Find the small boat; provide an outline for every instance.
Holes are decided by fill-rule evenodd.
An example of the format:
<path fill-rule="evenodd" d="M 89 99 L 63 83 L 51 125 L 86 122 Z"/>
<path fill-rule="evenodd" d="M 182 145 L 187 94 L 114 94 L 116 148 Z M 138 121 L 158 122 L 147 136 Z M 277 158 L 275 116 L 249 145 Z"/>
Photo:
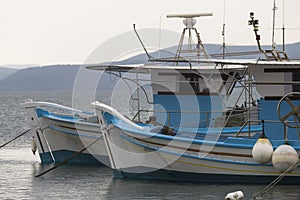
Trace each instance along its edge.
<path fill-rule="evenodd" d="M 92 113 L 86 112 L 49 102 L 35 102 L 30 100 L 20 105 L 25 108 L 27 114 L 34 133 L 33 139 L 34 139 L 32 150 L 35 154 L 36 146 L 39 153 L 40 159 L 42 163 L 57 163 L 62 162 L 91 144 L 94 141 L 98 139 L 97 142 L 81 153 L 67 162 L 74 164 L 96 165 L 103 166 L 109 166 L 109 161 L 107 155 L 106 149 L 98 121 L 97 117 Z M 52 108 L 53 112 L 49 112 Z"/>
<path fill-rule="evenodd" d="M 109 73 L 115 72 L 119 75 L 123 72 L 150 73 L 149 83 L 152 87 L 153 97 L 153 110 L 137 110 L 137 117 L 141 112 L 154 113 L 148 121 L 142 121 L 137 118 L 129 119 L 112 107 L 99 102 L 93 102 L 101 127 L 111 166 L 116 178 L 167 180 L 206 183 L 253 183 L 257 184 L 269 183 L 278 177 L 284 177 L 280 182 L 287 184 L 300 184 L 300 170 L 298 166 L 300 147 L 299 131 L 300 115 L 300 102 L 299 83 L 300 61 L 290 60 L 285 52 L 272 47 L 272 50 L 261 50 L 258 32 L 258 21 L 254 19 L 254 14 L 250 13 L 249 25 L 253 26 L 260 52 L 266 58 L 249 60 L 235 59 L 220 59 L 212 58 L 207 55 L 198 33 L 194 26 L 196 22 L 195 18 L 210 15 L 206 13 L 182 15 L 169 15 L 169 17 L 177 17 L 184 18 L 185 27 L 181 39 L 187 31 L 190 37 L 192 32 L 196 32 L 198 43 L 193 46 L 188 43 L 186 51 L 178 47 L 176 55 L 171 58 L 149 58 L 148 64 L 138 66 L 96 65 L 88 66 L 89 69 L 102 70 Z M 143 86 L 137 84 L 136 91 L 141 90 Z M 139 83 L 138 75 L 134 81 Z M 185 47 L 180 42 L 179 47 Z M 192 57 L 192 52 L 197 55 Z"/>

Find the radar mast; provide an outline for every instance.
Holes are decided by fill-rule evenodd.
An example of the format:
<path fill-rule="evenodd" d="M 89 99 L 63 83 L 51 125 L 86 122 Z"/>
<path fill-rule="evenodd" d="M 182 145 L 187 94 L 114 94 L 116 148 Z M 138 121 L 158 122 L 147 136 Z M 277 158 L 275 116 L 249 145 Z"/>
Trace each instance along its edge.
<path fill-rule="evenodd" d="M 206 13 L 186 14 L 171 14 L 167 15 L 167 18 L 184 18 L 183 21 L 183 25 L 184 23 L 185 27 L 182 32 L 179 43 L 176 53 L 175 58 L 178 59 L 181 57 L 183 57 L 182 54 L 186 54 L 183 56 L 195 56 L 194 52 L 195 53 L 196 53 L 197 58 L 203 57 L 208 59 L 208 55 L 202 42 L 200 36 L 200 34 L 195 27 L 194 27 L 197 21 L 195 18 L 199 17 L 208 16 L 213 16 L 213 13 L 209 12 L 210 13 Z M 192 37 L 193 39 L 192 32 L 194 32 L 196 36 L 197 40 L 196 46 L 193 42 Z M 187 35 L 188 33 L 187 41 L 188 39 L 187 45 L 183 45 L 186 33 Z"/>

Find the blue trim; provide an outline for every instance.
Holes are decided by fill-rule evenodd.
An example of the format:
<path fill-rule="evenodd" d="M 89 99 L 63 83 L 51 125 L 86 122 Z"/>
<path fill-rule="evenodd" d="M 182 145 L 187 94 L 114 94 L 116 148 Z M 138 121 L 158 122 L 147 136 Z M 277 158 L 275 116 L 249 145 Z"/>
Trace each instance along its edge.
<path fill-rule="evenodd" d="M 49 115 L 49 112 L 45 110 L 38 108 L 36 109 L 35 110 L 35 111 L 37 115 L 39 118 L 44 116 Z"/>
<path fill-rule="evenodd" d="M 108 157 L 104 156 L 96 156 L 100 159 L 99 160 L 93 156 L 93 155 L 85 153 L 80 153 L 79 155 L 67 162 L 70 164 L 92 165 L 103 166 L 107 166 L 103 164 L 104 163 L 109 163 L 109 161 Z M 52 153 L 55 160 L 55 163 L 59 163 L 65 161 L 65 160 L 76 152 L 67 150 L 59 150 L 52 152 Z M 47 164 L 53 163 L 52 157 L 51 156 L 49 152 L 45 153 L 41 153 L 39 154 L 40 156 L 41 162 Z M 102 162 L 98 161 L 100 160 L 104 162 L 102 163 Z"/>
<path fill-rule="evenodd" d="M 127 168 L 122 171 L 114 170 L 114 177 L 118 179 L 127 179 L 144 180 L 165 181 L 193 183 L 208 184 L 268 184 L 274 180 L 279 175 L 271 176 L 245 175 L 236 175 L 218 174 L 196 173 L 191 173 L 175 171 L 168 170 L 162 169 L 149 172 L 141 173 L 131 173 L 134 171 L 143 171 L 143 168 Z M 300 178 L 295 176 L 286 176 L 278 183 L 281 185 L 300 185 Z M 149 171 L 149 167 L 144 169 Z"/>
<path fill-rule="evenodd" d="M 40 158 L 42 163 L 44 163 L 49 164 L 54 162 L 50 153 L 48 152 L 44 153 L 39 153 Z"/>
<path fill-rule="evenodd" d="M 101 126 L 97 123 L 92 123 L 84 121 L 81 120 L 83 119 L 79 117 L 75 117 L 72 115 L 57 115 L 53 113 L 47 111 L 39 108 L 38 108 L 34 111 L 36 111 L 37 115 L 39 118 L 43 117 L 48 118 L 54 120 L 60 121 L 68 123 L 73 123 L 85 125 L 97 127 Z"/>
<path fill-rule="evenodd" d="M 76 122 L 81 118 L 75 117 L 74 117 L 71 115 L 57 115 L 48 111 L 38 108 L 34 111 L 36 111 L 37 115 L 39 118 L 44 117 L 53 119 L 67 122 Z"/>
<path fill-rule="evenodd" d="M 129 137 L 125 137 L 124 135 L 120 136 L 125 140 L 138 146 L 143 147 L 148 149 L 157 151 L 165 153 L 172 154 L 177 156 L 181 156 L 194 159 L 211 161 L 213 162 L 217 162 L 233 164 L 245 165 L 260 166 L 272 166 L 272 164 L 261 164 L 254 162 L 246 162 L 231 160 L 227 160 L 223 159 L 223 160 L 215 158 L 205 157 L 201 157 L 190 154 L 182 153 L 184 154 L 182 154 L 172 151 L 156 147 L 153 147 L 149 145 L 145 145 L 135 140 L 130 139 Z"/>
<path fill-rule="evenodd" d="M 252 148 L 254 143 L 255 143 L 256 139 L 245 139 L 247 142 L 247 144 L 235 144 L 222 142 L 214 141 L 199 140 L 194 138 L 194 139 L 179 137 L 181 136 L 171 136 L 155 133 L 150 132 L 145 130 L 146 131 L 141 131 L 134 128 L 126 125 L 124 127 L 124 122 L 121 121 L 115 118 L 115 119 L 111 121 L 114 125 L 122 130 L 129 132 L 136 135 L 140 135 L 144 137 L 149 137 L 162 139 L 167 140 L 172 140 L 180 142 L 195 144 L 203 144 L 207 145 L 227 147 L 236 148 L 241 148 L 248 149 Z"/>
<path fill-rule="evenodd" d="M 186 111 L 184 112 L 179 112 L 175 113 L 175 112 L 169 114 L 170 118 L 169 120 L 167 114 L 159 112 L 154 112 L 154 114 L 157 118 L 157 120 L 160 124 L 164 124 L 173 127 L 178 126 L 182 126 L 179 124 L 184 124 L 192 122 L 197 122 L 193 125 L 196 127 L 208 127 L 209 123 L 208 120 L 215 119 L 218 117 L 222 116 L 222 112 L 210 112 L 213 111 L 222 111 L 222 99 L 218 94 L 217 96 L 211 95 L 200 95 L 170 94 L 153 94 L 154 110 L 162 110 L 162 106 L 165 111 Z M 170 124 L 166 124 L 169 122 L 170 120 Z"/>
<path fill-rule="evenodd" d="M 277 107 L 279 100 L 270 100 L 260 99 L 259 101 L 258 99 L 259 113 L 259 117 L 260 119 L 269 120 L 274 120 L 279 121 L 279 119 L 277 111 Z M 283 123 L 271 123 L 265 122 L 265 135 L 271 140 L 280 140 L 284 141 L 284 127 Z M 287 132 L 288 134 L 288 140 L 299 140 L 299 136 L 298 132 L 296 128 L 288 128 Z M 284 101 L 282 102 L 280 113 L 281 111 L 282 117 L 291 111 L 291 107 Z M 300 101 L 298 100 L 290 100 L 292 101 L 294 105 L 299 105 Z M 294 121 L 293 115 L 286 120 L 290 120 Z"/>
<path fill-rule="evenodd" d="M 144 130 L 139 130 L 127 124 L 116 117 L 106 112 L 104 116 L 108 123 L 111 123 L 122 130 L 130 133 L 135 135 L 139 135 L 143 137 L 149 137 L 161 139 L 166 140 L 172 140 L 192 144 L 201 144 L 231 148 L 252 149 L 257 139 L 256 137 L 252 138 L 243 138 L 231 137 L 227 137 L 227 139 L 223 141 L 211 141 L 197 138 L 197 132 L 190 134 L 195 138 L 189 138 L 188 135 L 177 135 L 173 136 L 165 135 L 157 133 L 151 131 L 154 127 L 153 125 L 143 124 Z M 300 150 L 300 140 L 289 140 L 289 144 L 291 144 L 296 150 Z M 271 140 L 273 147 L 276 148 L 282 144 L 284 144 L 284 140 Z M 260 128 L 254 125 L 254 131 Z M 223 129 L 226 130 L 226 128 Z"/>
<path fill-rule="evenodd" d="M 233 127 L 215 128 L 197 128 L 199 129 L 194 128 L 190 128 L 178 127 L 180 128 L 176 128 L 175 130 L 191 132 L 191 133 L 204 134 L 217 134 L 221 132 L 223 133 L 221 134 L 235 134 L 242 128 L 240 127 Z M 250 127 L 250 132 L 262 132 L 262 126 L 260 125 L 254 125 Z M 245 126 L 240 132 L 241 133 L 247 133 L 249 129 L 249 126 Z"/>

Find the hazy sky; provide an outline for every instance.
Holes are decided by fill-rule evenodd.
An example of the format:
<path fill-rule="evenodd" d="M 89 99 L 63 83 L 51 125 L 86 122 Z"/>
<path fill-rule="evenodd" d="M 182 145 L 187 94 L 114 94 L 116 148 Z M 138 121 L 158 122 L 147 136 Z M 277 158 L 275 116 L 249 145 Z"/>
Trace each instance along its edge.
<path fill-rule="evenodd" d="M 176 13 L 184 13 L 213 12 L 214 16 L 200 19 L 196 26 L 200 30 L 203 42 L 217 44 L 222 42 L 221 31 L 224 18 L 224 0 L 105 0 L 35 0 L 0 0 L 0 65 L 13 64 L 46 64 L 69 63 L 83 63 L 90 53 L 101 44 L 116 35 L 131 30 L 134 22 L 138 28 L 158 28 L 161 23 L 161 28 L 181 32 L 183 25 L 180 19 L 167 19 L 165 14 Z M 228 44 L 255 44 L 253 31 L 247 24 L 250 11 L 254 11 L 256 16 L 260 21 L 260 32 L 263 44 L 271 44 L 272 10 L 273 0 L 225 0 L 226 40 Z M 292 43 L 300 41 L 300 0 L 285 0 L 285 11 L 286 43 Z M 283 5 L 283 0 L 277 0 L 278 9 L 276 27 L 282 27 Z M 281 43 L 281 32 L 277 30 L 276 38 L 277 43 Z"/>

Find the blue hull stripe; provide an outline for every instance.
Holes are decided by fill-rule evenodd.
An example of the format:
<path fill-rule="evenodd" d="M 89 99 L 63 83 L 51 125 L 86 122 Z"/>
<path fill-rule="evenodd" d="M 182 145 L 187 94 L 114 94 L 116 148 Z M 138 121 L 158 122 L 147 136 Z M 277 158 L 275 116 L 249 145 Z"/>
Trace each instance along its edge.
<path fill-rule="evenodd" d="M 140 143 L 135 140 L 122 136 L 123 139 L 138 146 L 143 147 L 148 149 L 157 151 L 165 153 L 170 154 L 176 155 L 199 160 L 206 160 L 216 162 L 226 163 L 233 164 L 245 165 L 262 166 L 273 166 L 270 164 L 261 164 L 254 162 L 246 162 L 231 160 L 219 159 L 207 157 L 201 157 L 190 154 L 183 153 L 179 153 L 161 148 L 155 147 L 154 147 Z"/>
<path fill-rule="evenodd" d="M 75 124 L 73 123 L 79 124 L 92 126 L 97 127 L 99 127 L 99 124 L 97 123 L 91 123 L 83 121 L 81 121 L 81 118 L 72 116 L 73 115 L 63 116 L 59 115 L 55 115 L 55 114 L 39 108 L 37 109 L 36 110 L 37 115 L 39 118 L 44 117 L 53 120 L 60 121 L 68 123 L 70 123 Z M 91 114 L 93 113 L 88 113 Z"/>
<path fill-rule="evenodd" d="M 268 184 L 274 180 L 278 176 L 266 176 L 244 175 L 236 175 L 218 174 L 196 173 L 190 173 L 175 171 L 166 170 L 162 169 L 154 171 L 142 173 L 133 173 L 127 171 L 135 171 L 132 167 L 131 169 L 124 169 L 124 171 L 114 170 L 114 177 L 118 179 L 137 179 L 146 180 L 165 181 L 194 183 L 217 184 Z M 300 178 L 295 176 L 285 176 L 278 184 L 285 185 L 300 185 Z M 137 169 L 136 171 L 141 171 L 141 169 Z"/>
<path fill-rule="evenodd" d="M 69 161 L 67 163 L 74 164 L 90 165 L 105 166 L 104 163 L 109 163 L 109 161 L 107 157 L 105 156 L 96 156 L 100 159 L 99 160 L 93 156 L 94 155 L 83 153 L 82 153 L 77 156 Z M 59 163 L 64 161 L 76 152 L 67 150 L 61 150 L 57 151 L 53 151 L 52 153 L 56 163 Z M 49 152 L 45 153 L 41 153 L 39 154 L 40 156 L 41 162 L 47 164 L 53 163 L 52 157 L 51 156 Z M 101 162 L 98 160 L 104 161 L 103 162 L 103 163 Z"/>
<path fill-rule="evenodd" d="M 177 136 L 172 136 L 160 134 L 145 130 L 144 131 L 138 130 L 126 124 L 117 118 L 113 118 L 115 119 L 111 119 L 112 124 L 123 131 L 124 131 L 128 132 L 134 135 L 140 135 L 144 137 L 149 137 L 156 138 L 169 141 L 172 140 L 185 143 L 196 144 L 201 144 L 222 147 L 233 148 L 248 149 L 252 149 L 254 144 L 257 140 L 257 138 L 253 139 L 244 138 L 228 137 L 224 142 L 216 141 L 203 140 L 199 139 L 188 138 Z M 297 150 L 300 150 L 300 144 L 299 140 L 297 141 L 289 141 L 292 146 Z M 273 143 L 273 148 L 277 148 L 279 146 L 284 143 L 283 139 L 278 141 L 271 141 L 272 145 Z"/>

